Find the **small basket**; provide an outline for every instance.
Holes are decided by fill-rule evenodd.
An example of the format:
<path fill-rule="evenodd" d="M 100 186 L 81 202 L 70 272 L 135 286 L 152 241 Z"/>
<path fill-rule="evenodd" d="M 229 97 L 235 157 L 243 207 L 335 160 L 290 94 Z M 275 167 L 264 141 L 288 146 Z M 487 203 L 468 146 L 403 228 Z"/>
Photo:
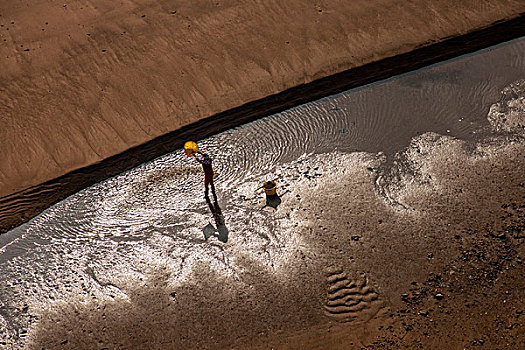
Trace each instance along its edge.
<path fill-rule="evenodd" d="M 277 185 L 275 181 L 267 181 L 262 186 L 267 196 L 272 196 L 276 194 L 276 189 Z"/>

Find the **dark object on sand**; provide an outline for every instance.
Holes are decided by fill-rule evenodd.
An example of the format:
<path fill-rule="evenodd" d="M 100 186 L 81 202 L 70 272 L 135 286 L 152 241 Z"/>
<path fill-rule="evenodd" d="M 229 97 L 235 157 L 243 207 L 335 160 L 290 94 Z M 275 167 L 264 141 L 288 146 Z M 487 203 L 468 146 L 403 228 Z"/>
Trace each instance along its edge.
<path fill-rule="evenodd" d="M 277 209 L 277 206 L 281 203 L 281 199 L 279 195 L 275 194 L 273 195 L 267 195 L 266 198 L 266 206 L 273 207 L 271 208 Z"/>
<path fill-rule="evenodd" d="M 264 206 L 269 206 L 275 209 L 276 209 L 279 204 L 281 203 L 281 199 L 279 195 L 277 194 L 276 189 L 277 185 L 275 181 L 271 180 L 264 183 L 262 187 L 264 189 L 266 196 L 266 205 Z"/>

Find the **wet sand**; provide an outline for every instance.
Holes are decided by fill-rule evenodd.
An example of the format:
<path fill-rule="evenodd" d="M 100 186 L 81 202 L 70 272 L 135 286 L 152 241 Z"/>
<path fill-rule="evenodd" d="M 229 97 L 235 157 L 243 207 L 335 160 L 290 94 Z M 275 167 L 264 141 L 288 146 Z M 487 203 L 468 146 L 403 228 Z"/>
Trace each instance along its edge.
<path fill-rule="evenodd" d="M 207 234 L 211 225 L 219 228 L 220 220 L 214 220 L 202 195 L 202 176 L 196 163 L 184 155 L 181 149 L 101 182 L 57 204 L 28 223 L 0 236 L 0 343 L 10 349 L 98 348 L 219 349 L 333 349 L 390 348 L 459 349 L 479 347 L 521 349 L 524 343 L 523 244 L 525 196 L 523 177 L 525 166 L 525 87 L 523 38 L 478 53 L 310 103 L 198 142 L 216 158 L 218 197 L 224 220 L 222 233 Z M 261 190 L 255 191 L 266 180 L 276 178 L 281 201 L 276 209 L 266 206 Z M 275 131 L 266 138 L 253 137 L 267 130 Z"/>
<path fill-rule="evenodd" d="M 389 348 L 466 349 L 482 341 L 486 348 L 520 348 L 525 340 L 523 336 L 523 228 L 525 143 L 522 137 L 493 139 L 472 149 L 460 140 L 426 133 L 413 141 L 410 148 L 398 157 L 412 165 L 410 169 L 399 167 L 401 177 L 414 177 L 396 185 L 397 173 L 381 170 L 381 156 L 360 153 L 321 155 L 286 167 L 286 180 L 294 183 L 275 215 L 276 224 L 289 220 L 300 237 L 283 247 L 289 256 L 285 265 L 275 268 L 260 262 L 252 255 L 237 251 L 231 261 L 235 273 L 227 278 L 208 261 L 196 262 L 188 282 L 175 286 L 169 283 L 175 278 L 162 263 L 153 266 L 131 286 L 121 279 L 110 286 L 103 279 L 97 283 L 114 290 L 108 298 L 75 296 L 55 304 L 41 315 L 31 337 L 33 349 L 65 347 L 71 349 L 100 347 L 115 348 L 203 349 L 224 348 L 330 349 Z M 381 195 L 377 183 L 381 175 L 385 178 L 387 196 Z M 283 231 L 276 227 L 273 234 L 280 235 Z"/>
<path fill-rule="evenodd" d="M 29 219 L 46 207 L 87 186 L 178 147 L 188 135 L 203 137 L 232 126 L 335 92 L 402 72 L 445 58 L 523 35 L 523 20 L 510 23 L 494 36 L 490 30 L 473 42 L 465 34 L 517 16 L 525 11 L 522 1 L 422 1 L 400 5 L 390 0 L 328 2 L 321 5 L 298 1 L 253 3 L 249 2 L 186 3 L 148 2 L 109 5 L 104 2 L 79 2 L 61 5 L 44 2 L 9 2 L 2 5 L 1 38 L 5 44 L 0 49 L 0 58 L 3 64 L 0 112 L 4 119 L 4 127 L 0 131 L 3 152 L 0 156 L 0 230 L 4 231 Z M 157 138 L 211 116 L 216 117 L 161 139 Z M 302 85 L 345 71 L 346 75 L 314 85 Z M 432 46 L 437 42 L 446 42 L 449 37 L 464 37 L 450 46 Z M 400 56 L 422 46 L 432 48 L 414 56 Z M 297 86 L 304 88 L 266 100 L 264 98 Z M 352 69 L 371 62 L 384 62 L 359 72 Z M 380 61 L 389 57 L 398 57 L 397 61 Z M 121 153 L 146 143 L 142 148 Z M 228 124 L 220 124 L 220 120 L 229 120 Z"/>

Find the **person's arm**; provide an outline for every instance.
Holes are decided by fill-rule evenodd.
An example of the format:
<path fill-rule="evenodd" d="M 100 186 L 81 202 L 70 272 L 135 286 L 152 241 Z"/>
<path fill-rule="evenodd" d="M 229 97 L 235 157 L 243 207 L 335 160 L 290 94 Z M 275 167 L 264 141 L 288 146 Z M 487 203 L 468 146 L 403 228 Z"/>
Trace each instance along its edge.
<path fill-rule="evenodd" d="M 199 159 L 199 156 L 200 152 L 196 152 L 194 158 L 195 156 L 195 158 L 200 164 L 202 161 L 202 154 Z"/>

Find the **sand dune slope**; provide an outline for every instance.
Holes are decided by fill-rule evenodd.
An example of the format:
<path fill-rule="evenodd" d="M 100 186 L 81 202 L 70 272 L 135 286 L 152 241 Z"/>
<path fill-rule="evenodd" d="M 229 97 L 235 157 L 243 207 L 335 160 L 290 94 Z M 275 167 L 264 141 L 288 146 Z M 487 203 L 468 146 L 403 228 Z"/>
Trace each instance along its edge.
<path fill-rule="evenodd" d="M 0 4 L 0 167 L 0 197 L 4 197 L 104 159 L 203 118 L 303 83 L 372 61 L 397 54 L 448 36 L 458 35 L 525 12 L 525 3 L 520 0 L 466 0 L 461 2 L 449 0 L 394 1 L 390 0 L 322 1 L 186 1 L 148 0 L 113 2 L 99 0 L 59 2 L 26 1 L 5 1 Z"/>

